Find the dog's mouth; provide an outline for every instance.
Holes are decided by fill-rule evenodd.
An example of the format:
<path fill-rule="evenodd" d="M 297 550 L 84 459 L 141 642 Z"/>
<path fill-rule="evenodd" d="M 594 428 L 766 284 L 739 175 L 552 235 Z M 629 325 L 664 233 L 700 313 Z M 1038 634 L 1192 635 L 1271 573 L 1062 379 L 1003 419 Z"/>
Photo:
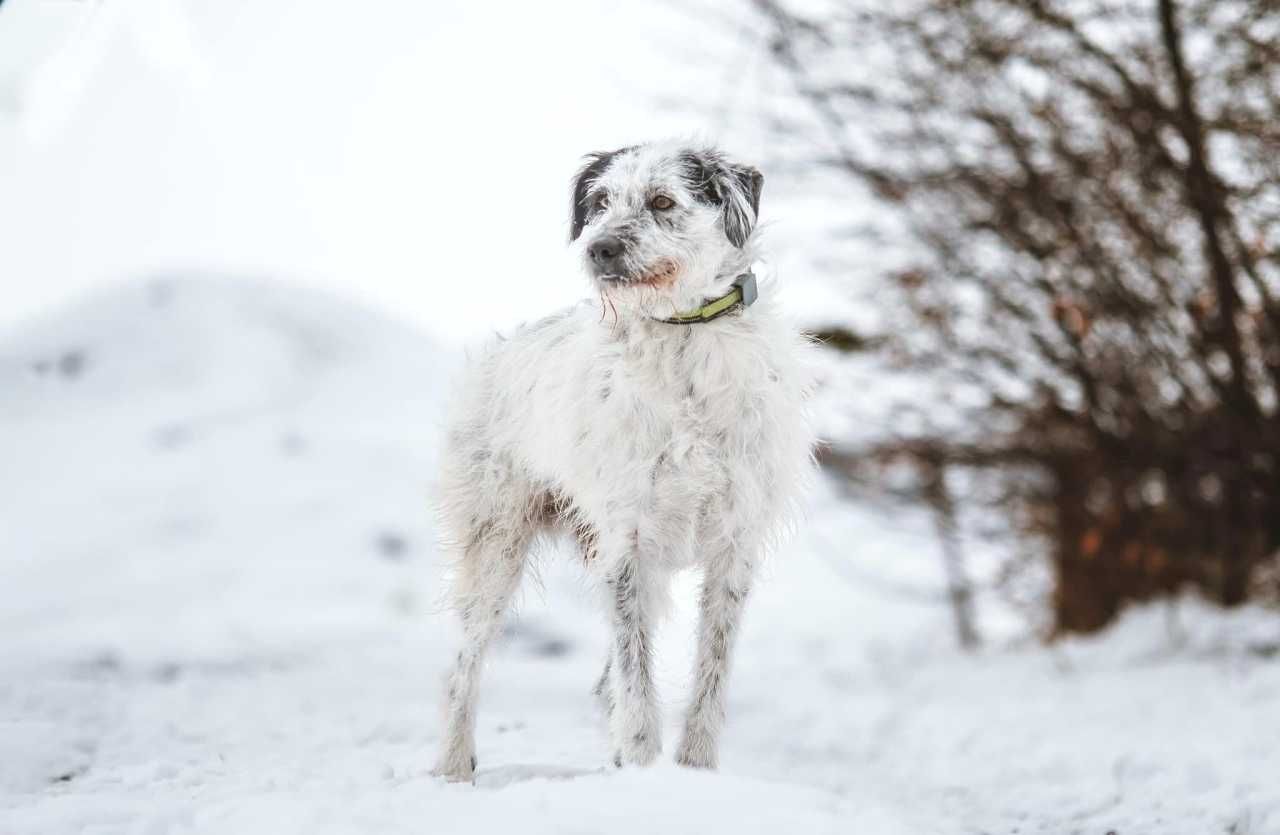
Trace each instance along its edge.
<path fill-rule="evenodd" d="M 664 259 L 638 275 L 625 275 L 613 273 L 597 276 L 597 281 L 606 286 L 625 286 L 659 288 L 666 288 L 674 284 L 680 273 L 679 263 L 669 259 Z"/>
<path fill-rule="evenodd" d="M 657 264 L 654 268 L 647 272 L 639 279 L 638 283 L 655 287 L 667 287 L 675 282 L 680 272 L 678 264 L 674 260 L 665 259 Z"/>

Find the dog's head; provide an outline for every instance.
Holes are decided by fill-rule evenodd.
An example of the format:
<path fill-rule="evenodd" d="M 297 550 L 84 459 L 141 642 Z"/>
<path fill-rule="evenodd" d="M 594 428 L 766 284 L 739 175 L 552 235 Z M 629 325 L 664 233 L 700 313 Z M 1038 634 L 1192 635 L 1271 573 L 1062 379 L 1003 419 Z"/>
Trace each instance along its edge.
<path fill-rule="evenodd" d="M 632 302 L 654 310 L 667 307 L 670 312 L 688 308 L 727 291 L 735 275 L 750 264 L 749 241 L 756 223 L 763 178 L 755 168 L 729 162 L 719 151 L 675 143 L 659 143 L 591 154 L 572 182 L 571 240 L 580 248 L 587 271 L 599 289 L 623 303 Z"/>

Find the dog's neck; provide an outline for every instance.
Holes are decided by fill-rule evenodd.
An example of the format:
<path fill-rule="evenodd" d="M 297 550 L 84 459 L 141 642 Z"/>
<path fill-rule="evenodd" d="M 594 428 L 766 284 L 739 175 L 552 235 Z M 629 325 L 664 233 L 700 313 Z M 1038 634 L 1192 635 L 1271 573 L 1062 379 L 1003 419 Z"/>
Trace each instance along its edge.
<path fill-rule="evenodd" d="M 664 324 L 668 327 L 677 324 L 693 324 L 724 316 L 726 312 L 716 305 L 731 296 L 737 296 L 725 306 L 735 313 L 755 301 L 755 284 L 752 266 L 757 259 L 753 247 L 749 245 L 734 250 L 720 262 L 715 272 L 715 278 L 705 284 L 702 291 L 678 293 L 673 297 L 656 295 L 638 298 L 626 305 L 625 316 Z"/>
<path fill-rule="evenodd" d="M 716 297 L 705 299 L 702 305 L 692 310 L 680 311 L 668 317 L 650 317 L 664 324 L 677 325 L 690 325 L 703 324 L 734 313 L 751 306 L 756 301 L 757 287 L 755 275 L 749 270 L 735 277 L 728 291 Z"/>
<path fill-rule="evenodd" d="M 685 322 L 676 320 L 670 305 L 650 310 L 635 308 L 619 312 L 615 319 L 603 312 L 601 320 L 616 339 L 659 349 L 663 346 L 676 350 L 695 342 L 699 343 L 707 339 L 717 340 L 727 331 L 739 332 L 743 330 L 752 331 L 757 327 L 759 317 L 770 315 L 762 306 L 751 307 L 734 298 L 728 310 L 696 322 Z M 751 281 L 750 291 L 754 294 L 754 274 L 749 273 Z M 739 292 L 731 283 L 730 291 Z"/>
<path fill-rule="evenodd" d="M 755 260 L 754 248 L 749 243 L 743 247 L 733 250 L 720 264 L 706 293 L 690 299 L 683 300 L 684 304 L 669 312 L 651 312 L 649 317 L 666 324 L 696 324 L 713 320 L 725 315 L 740 311 L 754 303 L 756 296 L 756 285 L 752 267 Z"/>
<path fill-rule="evenodd" d="M 754 248 L 749 241 L 744 247 L 732 251 L 722 262 L 717 271 L 717 276 L 712 286 L 716 289 L 716 295 L 720 295 L 728 291 L 738 276 L 752 271 L 752 267 L 757 258 Z"/>

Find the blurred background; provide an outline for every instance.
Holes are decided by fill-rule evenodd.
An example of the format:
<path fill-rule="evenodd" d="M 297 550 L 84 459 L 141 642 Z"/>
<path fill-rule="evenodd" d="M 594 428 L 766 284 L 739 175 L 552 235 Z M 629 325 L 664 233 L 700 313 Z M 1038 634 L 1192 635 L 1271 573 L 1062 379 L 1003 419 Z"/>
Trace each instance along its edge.
<path fill-rule="evenodd" d="M 732 807 L 744 831 L 993 832 L 1280 832 L 1280 521 L 1280 10 L 1265 0 L 728 0 L 696 3 L 100 0 L 2 0 L 0 33 L 0 831 L 258 831 L 483 831 L 505 826 L 675 828 Z M 442 570 L 428 507 L 441 411 L 469 346 L 580 299 L 587 286 L 567 248 L 569 178 L 584 153 L 672 135 L 712 141 L 765 172 L 762 266 L 797 325 L 815 337 L 822 478 L 796 539 L 770 562 L 743 636 L 721 776 L 606 771 L 587 696 L 605 638 L 578 571 L 553 555 L 507 628 L 484 691 L 478 787 L 501 792 L 457 792 L 430 781 L 438 681 L 455 636 L 438 600 Z M 674 730 L 684 687 L 696 578 L 685 578 L 664 643 L 662 684 Z"/>

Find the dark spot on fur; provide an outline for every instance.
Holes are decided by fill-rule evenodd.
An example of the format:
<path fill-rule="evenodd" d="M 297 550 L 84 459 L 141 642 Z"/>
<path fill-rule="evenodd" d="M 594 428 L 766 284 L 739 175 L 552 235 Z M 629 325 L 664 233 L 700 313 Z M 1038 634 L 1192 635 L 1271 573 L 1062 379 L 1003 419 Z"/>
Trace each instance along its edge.
<path fill-rule="evenodd" d="M 634 601 L 635 585 L 635 567 L 629 559 L 622 564 L 616 576 L 615 603 L 619 610 L 628 609 Z"/>
<path fill-rule="evenodd" d="M 651 470 L 650 478 L 651 484 L 656 484 L 659 472 L 668 459 L 668 452 L 665 450 L 660 453 Z"/>
<path fill-rule="evenodd" d="M 714 632 L 712 643 L 712 652 L 714 659 L 718 662 L 723 662 L 727 654 L 727 642 L 723 629 L 719 629 Z"/>
<path fill-rule="evenodd" d="M 757 170 L 748 166 L 733 168 L 733 175 L 738 181 L 739 185 L 747 196 L 754 214 L 758 215 L 763 183 L 763 175 Z"/>
<path fill-rule="evenodd" d="M 490 537 L 493 529 L 493 524 L 492 520 L 486 520 L 474 524 L 471 533 L 471 537 L 468 543 L 468 547 L 476 547 Z"/>
<path fill-rule="evenodd" d="M 715 177 L 715 171 L 706 158 L 699 154 L 690 152 L 682 155 L 680 160 L 685 180 L 692 194 L 702 202 L 713 205 L 719 205 L 722 200 Z"/>
<path fill-rule="evenodd" d="M 684 212 L 667 210 L 669 211 L 653 211 L 654 221 L 657 225 L 666 229 L 673 229 L 677 227 L 678 221 L 684 217 Z"/>
<path fill-rule="evenodd" d="M 588 200 L 588 194 L 595 183 L 618 155 L 633 149 L 636 146 L 629 146 L 610 152 L 596 152 L 587 155 L 585 164 L 575 176 L 572 189 L 571 226 L 570 241 L 576 240 L 589 221 L 594 209 Z"/>
<path fill-rule="evenodd" d="M 600 402 L 607 402 L 611 395 L 612 391 L 610 385 L 605 385 L 600 388 L 598 395 Z"/>
<path fill-rule="evenodd" d="M 725 234 L 734 247 L 743 247 L 751 232 L 758 214 L 763 177 L 757 170 L 748 166 L 731 165 L 718 154 L 689 152 L 682 155 L 681 162 L 685 179 L 692 193 L 703 203 L 722 207 Z M 747 217 L 741 209 L 743 202 L 751 207 L 751 215 Z"/>
<path fill-rule="evenodd" d="M 609 676 L 612 663 L 612 657 L 606 659 L 604 668 L 601 675 L 593 689 L 593 694 L 599 696 L 603 696 L 608 685 Z"/>

